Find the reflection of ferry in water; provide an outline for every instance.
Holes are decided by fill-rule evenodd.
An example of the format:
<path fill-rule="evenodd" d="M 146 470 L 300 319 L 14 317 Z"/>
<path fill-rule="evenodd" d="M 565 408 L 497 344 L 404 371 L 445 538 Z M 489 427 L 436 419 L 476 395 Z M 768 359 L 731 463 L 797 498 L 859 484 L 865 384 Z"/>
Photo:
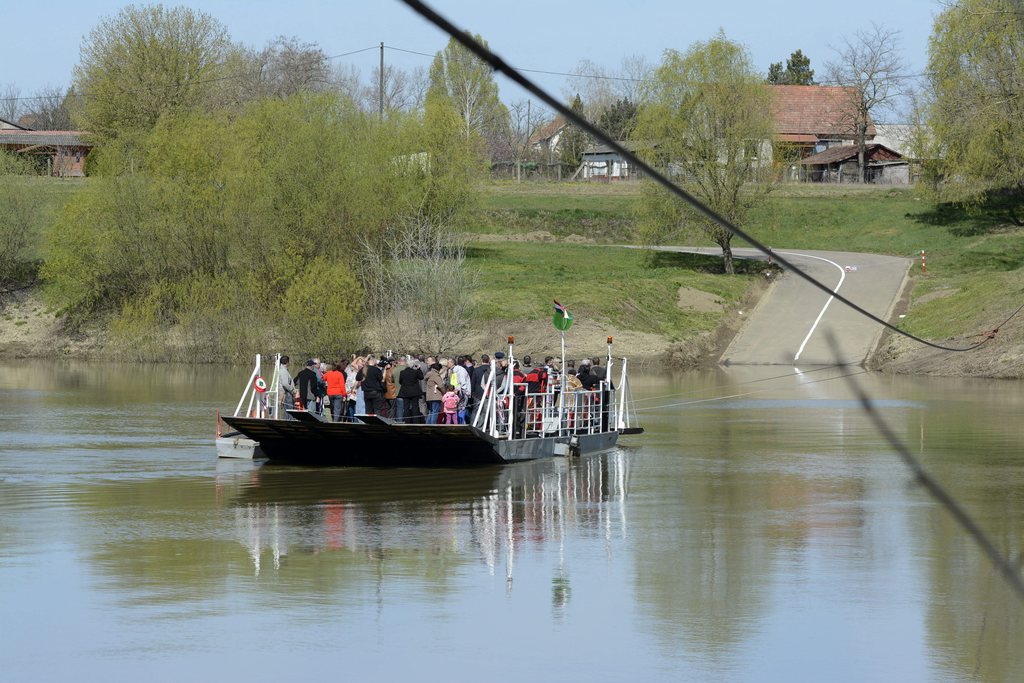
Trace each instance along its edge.
<path fill-rule="evenodd" d="M 279 357 L 275 358 L 272 380 L 269 385 L 260 377 L 260 357 L 234 415 L 220 419 L 257 444 L 266 458 L 304 464 L 355 466 L 450 466 L 491 464 L 538 459 L 571 454 L 581 455 L 606 451 L 615 446 L 620 435 L 643 433 L 636 420 L 627 374 L 628 359 L 612 357 L 612 340 L 609 336 L 606 375 L 592 390 L 571 389 L 562 375 L 561 382 L 551 382 L 541 391 L 529 392 L 527 385 L 513 382 L 513 339 L 509 337 L 508 355 L 509 371 L 500 382 L 498 368 L 494 359 L 484 382 L 482 404 L 471 424 L 457 425 L 411 424 L 377 415 L 359 415 L 353 420 L 331 422 L 316 414 L 299 410 L 289 410 L 281 417 L 276 393 Z M 611 381 L 616 370 L 619 374 L 617 382 Z"/>
<path fill-rule="evenodd" d="M 601 538 L 608 544 L 626 535 L 625 500 L 629 484 L 629 455 L 619 448 L 607 453 L 579 460 L 552 459 L 501 466 L 445 470 L 384 470 L 373 468 L 313 469 L 265 464 L 225 462 L 217 478 L 220 501 L 235 508 L 236 536 L 247 548 L 257 574 L 267 563 L 279 568 L 284 557 L 298 558 L 332 552 L 354 553 L 371 564 L 386 558 L 424 558 L 424 553 L 447 565 L 453 557 L 484 563 L 491 573 L 504 572 L 510 580 L 516 555 L 525 549 L 564 541 L 567 535 Z"/>

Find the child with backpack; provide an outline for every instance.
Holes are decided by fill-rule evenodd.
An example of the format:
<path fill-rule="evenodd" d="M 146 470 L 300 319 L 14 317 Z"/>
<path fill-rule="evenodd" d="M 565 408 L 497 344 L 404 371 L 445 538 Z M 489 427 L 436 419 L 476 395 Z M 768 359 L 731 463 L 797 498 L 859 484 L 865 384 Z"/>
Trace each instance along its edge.
<path fill-rule="evenodd" d="M 460 396 L 450 384 L 447 391 L 442 398 L 442 403 L 444 414 L 444 420 L 443 424 L 458 424 L 458 408 L 460 400 Z"/>

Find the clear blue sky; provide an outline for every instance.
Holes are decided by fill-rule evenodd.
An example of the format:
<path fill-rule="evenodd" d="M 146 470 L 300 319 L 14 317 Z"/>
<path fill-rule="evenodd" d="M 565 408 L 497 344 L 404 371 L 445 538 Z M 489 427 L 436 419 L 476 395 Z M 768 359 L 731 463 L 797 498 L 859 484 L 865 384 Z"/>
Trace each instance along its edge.
<path fill-rule="evenodd" d="M 834 56 L 829 46 L 837 46 L 856 29 L 869 27 L 872 20 L 901 31 L 907 67 L 916 74 L 924 70 L 928 40 L 939 5 L 935 0 L 864 0 L 858 3 L 812 0 L 767 1 L 763 0 L 545 0 L 521 0 L 513 4 L 482 0 L 434 0 L 433 6 L 458 25 L 482 34 L 507 62 L 520 67 L 569 72 L 584 58 L 616 70 L 623 56 L 639 53 L 655 64 L 665 48 L 685 49 L 691 42 L 708 39 L 721 27 L 730 38 L 746 45 L 761 71 L 799 48 L 810 57 L 819 77 L 824 75 L 824 63 Z M 430 54 L 443 47 L 447 38 L 397 0 L 331 1 L 323 0 L 192 0 L 180 3 L 211 14 L 225 24 L 234 40 L 257 47 L 280 34 L 319 44 L 331 56 L 381 43 Z M 0 41 L 0 85 L 15 83 L 25 96 L 44 86 L 68 86 L 83 36 L 103 17 L 130 3 L 119 0 L 54 0 L 44 3 L 8 0 L 0 10 L 3 24 L 9 27 Z M 378 57 L 376 50 L 335 61 L 354 64 L 368 77 Z M 429 65 L 429 58 L 389 51 L 386 58 L 404 68 Z M 531 75 L 543 86 L 561 95 L 565 78 Z M 510 83 L 501 82 L 503 98 L 516 99 L 525 96 Z"/>

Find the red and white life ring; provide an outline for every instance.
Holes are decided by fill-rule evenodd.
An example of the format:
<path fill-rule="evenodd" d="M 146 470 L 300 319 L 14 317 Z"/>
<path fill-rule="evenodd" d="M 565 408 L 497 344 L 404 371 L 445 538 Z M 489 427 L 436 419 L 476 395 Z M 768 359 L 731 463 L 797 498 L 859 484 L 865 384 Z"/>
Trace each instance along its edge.
<path fill-rule="evenodd" d="M 261 376 L 257 376 L 254 382 L 254 387 L 257 392 L 261 394 L 267 392 L 267 383 Z"/>

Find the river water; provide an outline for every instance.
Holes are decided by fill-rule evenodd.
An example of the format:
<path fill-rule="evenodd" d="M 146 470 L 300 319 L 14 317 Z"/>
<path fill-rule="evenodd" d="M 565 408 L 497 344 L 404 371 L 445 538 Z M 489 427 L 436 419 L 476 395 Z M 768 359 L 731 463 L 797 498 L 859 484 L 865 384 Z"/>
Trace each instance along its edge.
<path fill-rule="evenodd" d="M 607 455 L 468 470 L 311 469 L 217 460 L 212 442 L 214 408 L 231 409 L 248 374 L 246 369 L 7 361 L 0 366 L 0 654 L 4 680 L 277 681 L 328 677 L 336 680 L 557 681 L 1024 681 L 1023 608 L 972 542 L 918 486 L 857 404 L 850 381 L 863 387 L 900 437 L 1007 553 L 1024 547 L 1023 383 L 890 377 L 830 369 L 736 368 L 678 375 L 651 371 L 633 380 L 646 431 Z"/>

